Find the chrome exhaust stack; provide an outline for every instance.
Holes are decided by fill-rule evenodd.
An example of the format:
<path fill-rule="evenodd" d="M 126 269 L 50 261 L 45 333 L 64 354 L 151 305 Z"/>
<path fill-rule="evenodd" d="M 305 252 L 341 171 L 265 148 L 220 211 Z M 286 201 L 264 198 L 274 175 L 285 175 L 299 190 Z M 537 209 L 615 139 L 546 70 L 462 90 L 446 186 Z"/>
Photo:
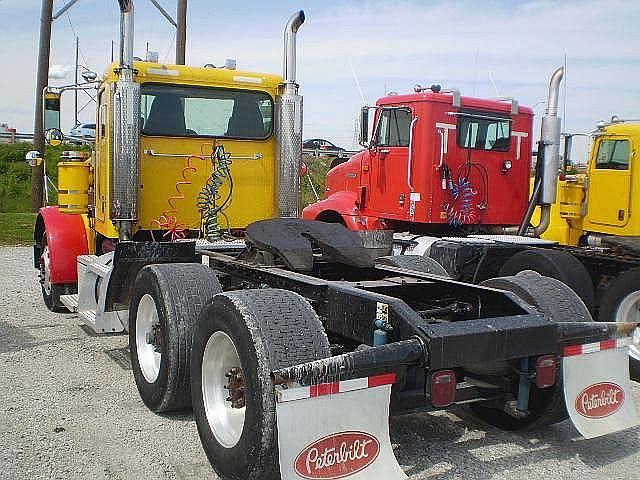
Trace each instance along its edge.
<path fill-rule="evenodd" d="M 276 103 L 276 130 L 278 146 L 277 151 L 278 171 L 277 175 L 278 215 L 283 218 L 299 218 L 301 206 L 300 166 L 302 159 L 302 96 L 298 95 L 299 86 L 296 82 L 296 36 L 298 30 L 305 20 L 305 15 L 303 11 L 298 11 L 289 18 L 284 31 L 283 71 L 284 82 L 282 86 L 281 94 Z"/>
<path fill-rule="evenodd" d="M 557 116 L 560 84 L 564 74 L 564 67 L 559 67 L 554 72 L 550 81 L 546 112 L 542 120 L 539 153 L 543 155 L 538 159 L 541 161 L 540 190 L 538 202 L 541 206 L 540 222 L 534 229 L 534 236 L 540 236 L 548 229 L 551 219 L 551 205 L 556 202 L 558 177 L 560 166 L 560 157 L 559 153 L 561 132 L 561 118 Z"/>
<path fill-rule="evenodd" d="M 558 116 L 558 101 L 560 84 L 564 74 L 564 67 L 559 67 L 554 72 L 550 80 L 548 99 L 546 111 L 542 120 L 540 141 L 542 149 L 542 183 L 539 201 L 540 205 L 549 205 L 556 202 L 558 174 L 560 167 L 560 154 L 559 156 L 561 125 L 561 120 Z"/>
<path fill-rule="evenodd" d="M 556 202 L 558 177 L 560 166 L 560 156 L 561 120 L 558 116 L 558 103 L 560 84 L 564 74 L 564 67 L 558 67 L 553 73 L 550 81 L 547 105 L 544 117 L 542 119 L 540 140 L 538 146 L 538 156 L 537 173 L 533 193 L 526 213 L 518 230 L 518 235 L 526 235 L 536 205 L 540 205 L 540 223 L 533 228 L 532 234 L 539 237 L 548 229 L 551 219 L 551 205 Z"/>
<path fill-rule="evenodd" d="M 120 49 L 118 75 L 119 79 L 116 84 L 114 95 L 113 150 L 111 154 L 111 217 L 118 228 L 120 241 L 130 240 L 134 223 L 137 219 L 138 188 L 139 182 L 139 148 L 140 116 L 140 85 L 134 81 L 133 58 L 134 24 L 134 8 L 132 0 L 118 0 L 121 12 L 120 21 Z"/>

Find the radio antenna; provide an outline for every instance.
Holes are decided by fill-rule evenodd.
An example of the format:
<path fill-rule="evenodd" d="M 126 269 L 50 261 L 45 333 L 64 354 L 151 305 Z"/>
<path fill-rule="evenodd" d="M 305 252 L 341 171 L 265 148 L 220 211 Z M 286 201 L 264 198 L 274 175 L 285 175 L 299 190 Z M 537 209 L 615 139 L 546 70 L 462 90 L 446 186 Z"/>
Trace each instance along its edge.
<path fill-rule="evenodd" d="M 567 101 L 567 54 L 565 50 L 564 57 L 564 69 L 563 88 L 564 92 L 563 99 L 563 113 L 562 117 L 564 124 L 564 131 L 568 131 L 566 127 L 567 123 L 566 111 Z"/>
<path fill-rule="evenodd" d="M 498 89 L 496 84 L 493 78 L 492 72 L 490 71 L 488 71 L 488 73 L 489 79 L 495 91 L 497 97 L 501 97 L 501 96 Z"/>
<path fill-rule="evenodd" d="M 362 105 L 366 105 L 366 103 L 362 89 L 359 80 L 352 62 L 351 57 L 347 57 L 355 83 L 361 97 Z"/>

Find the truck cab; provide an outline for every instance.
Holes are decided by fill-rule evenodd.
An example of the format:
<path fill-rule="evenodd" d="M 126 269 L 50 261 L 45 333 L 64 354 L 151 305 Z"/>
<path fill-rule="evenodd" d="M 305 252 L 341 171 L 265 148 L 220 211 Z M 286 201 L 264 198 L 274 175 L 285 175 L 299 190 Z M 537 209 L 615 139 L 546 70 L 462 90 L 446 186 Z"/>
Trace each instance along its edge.
<path fill-rule="evenodd" d="M 169 229 L 179 228 L 187 233 L 200 231 L 202 220 L 201 205 L 195 200 L 214 171 L 215 163 L 213 156 L 215 145 L 224 145 L 225 151 L 230 154 L 230 170 L 235 184 L 224 183 L 219 193 L 221 198 L 229 197 L 229 188 L 234 188 L 234 201 L 230 204 L 220 228 L 242 229 L 255 220 L 275 217 L 277 213 L 275 189 L 276 147 L 273 117 L 280 76 L 223 69 L 199 68 L 143 62 L 134 62 L 135 80 L 140 86 L 139 182 L 138 217 L 132 232 L 134 238 L 147 238 L 152 231 L 161 236 Z M 113 156 L 114 114 L 114 93 L 117 80 L 117 64 L 113 64 L 106 72 L 98 92 L 98 125 L 94 157 L 90 167 L 95 178 L 95 232 L 107 238 L 118 238 L 117 227 L 113 221 L 111 205 L 114 185 L 110 166 Z"/>
<path fill-rule="evenodd" d="M 600 245 L 603 239 L 612 241 L 616 237 L 640 237 L 640 219 L 632 214 L 640 208 L 640 197 L 633 194 L 640 189 L 640 173 L 633 162 L 640 142 L 640 122 L 626 122 L 617 120 L 610 123 L 600 123 L 598 127 L 591 135 L 591 147 L 586 172 L 565 174 L 558 184 L 558 200 L 552 207 L 552 217 L 551 226 L 542 237 L 558 241 L 564 245 Z M 570 147 L 566 147 L 565 151 L 570 152 Z"/>
<path fill-rule="evenodd" d="M 435 86 L 431 89 L 416 88 L 414 93 L 405 95 L 390 95 L 379 100 L 374 108 L 364 108 L 361 129 L 367 130 L 369 109 L 374 111 L 371 141 L 361 141 L 368 148 L 328 172 L 324 199 L 303 211 L 303 218 L 339 221 L 354 229 L 363 230 L 385 228 L 416 230 L 429 228 L 436 231 L 453 227 L 470 227 L 480 230 L 497 226 L 518 225 L 523 217 L 527 204 L 531 151 L 532 111 L 514 101 L 485 100 L 460 96 L 458 91 L 444 92 Z"/>

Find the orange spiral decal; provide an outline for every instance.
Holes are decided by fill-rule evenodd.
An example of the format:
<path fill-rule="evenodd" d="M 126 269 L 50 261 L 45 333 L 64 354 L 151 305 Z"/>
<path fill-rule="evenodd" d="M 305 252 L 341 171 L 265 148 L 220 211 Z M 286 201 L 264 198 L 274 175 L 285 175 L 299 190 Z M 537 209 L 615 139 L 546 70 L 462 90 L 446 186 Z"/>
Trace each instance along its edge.
<path fill-rule="evenodd" d="M 160 230 L 166 230 L 162 238 L 170 237 L 172 241 L 185 238 L 187 233 L 187 224 L 179 223 L 177 218 L 178 210 L 174 201 L 186 199 L 180 188 L 181 185 L 191 185 L 192 181 L 187 177 L 187 173 L 196 174 L 198 169 L 191 164 L 191 159 L 199 159 L 199 157 L 191 156 L 187 158 L 186 165 L 182 170 L 181 177 L 183 178 L 177 182 L 175 186 L 176 194 L 169 195 L 167 202 L 170 208 L 163 210 L 159 218 L 152 221 L 152 225 L 157 225 Z"/>

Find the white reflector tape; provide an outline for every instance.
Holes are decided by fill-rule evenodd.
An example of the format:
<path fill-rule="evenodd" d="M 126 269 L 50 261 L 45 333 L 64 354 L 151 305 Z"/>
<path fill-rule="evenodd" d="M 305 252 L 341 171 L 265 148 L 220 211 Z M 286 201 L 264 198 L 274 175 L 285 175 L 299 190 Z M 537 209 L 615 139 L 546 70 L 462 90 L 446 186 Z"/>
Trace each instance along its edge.
<path fill-rule="evenodd" d="M 276 387 L 277 405 L 276 404 L 280 469 L 282 480 L 327 479 L 369 480 L 374 479 L 398 480 L 407 478 L 397 462 L 390 443 L 388 423 L 391 386 L 395 381 L 395 374 L 321 384 L 305 387 L 288 388 Z"/>
<path fill-rule="evenodd" d="M 588 344 L 565 347 L 562 362 L 564 393 L 566 407 L 573 424 L 584 437 L 591 438 L 603 435 L 635 426 L 640 423 L 633 399 L 630 383 L 627 347 L 629 343 L 627 337 Z"/>
<path fill-rule="evenodd" d="M 630 346 L 632 342 L 632 338 L 628 337 L 623 337 L 621 338 L 611 339 L 593 343 L 568 346 L 564 348 L 563 355 L 565 357 L 597 352 L 610 349 L 623 348 Z"/>

